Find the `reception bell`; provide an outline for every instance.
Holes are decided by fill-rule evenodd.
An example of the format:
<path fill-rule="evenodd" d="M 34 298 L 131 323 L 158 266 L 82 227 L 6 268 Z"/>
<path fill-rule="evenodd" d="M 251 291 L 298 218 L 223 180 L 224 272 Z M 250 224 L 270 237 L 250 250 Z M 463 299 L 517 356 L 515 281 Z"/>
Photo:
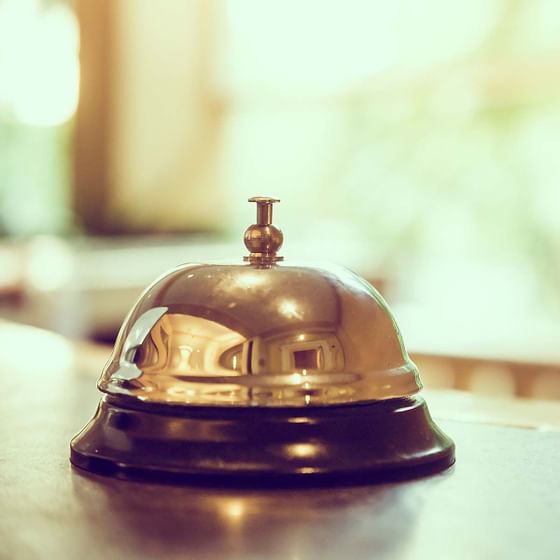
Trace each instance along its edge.
<path fill-rule="evenodd" d="M 104 394 L 93 419 L 71 442 L 71 462 L 79 468 L 123 478 L 147 478 L 276 482 L 381 480 L 414 476 L 443 469 L 454 463 L 454 444 L 435 424 L 420 393 L 421 385 L 418 369 L 407 354 L 396 321 L 382 296 L 360 276 L 342 267 L 321 264 L 304 266 L 291 263 L 278 254 L 283 242 L 282 232 L 271 223 L 274 198 L 256 197 L 248 200 L 257 204 L 257 221 L 246 230 L 244 240 L 249 254 L 241 261 L 221 264 L 199 263 L 184 264 L 164 274 L 146 289 L 123 322 L 111 357 L 97 385 Z"/>

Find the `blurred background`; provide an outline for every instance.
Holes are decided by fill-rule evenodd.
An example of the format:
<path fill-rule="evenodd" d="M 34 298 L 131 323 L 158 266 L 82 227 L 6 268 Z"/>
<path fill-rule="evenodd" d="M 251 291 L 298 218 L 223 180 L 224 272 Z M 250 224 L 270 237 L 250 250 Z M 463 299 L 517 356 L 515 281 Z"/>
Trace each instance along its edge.
<path fill-rule="evenodd" d="M 344 264 L 367 277 L 389 301 L 428 387 L 461 389 L 491 395 L 560 400 L 560 3 L 556 0 L 385 1 L 359 0 L 314 1 L 200 0 L 61 0 L 0 0 L 0 316 L 7 320 L 38 326 L 75 338 L 111 343 L 126 313 L 145 285 L 166 269 L 185 261 L 243 256 L 242 231 L 255 220 L 248 196 L 273 194 L 283 200 L 275 212 L 275 223 L 285 231 L 285 257 L 324 259 Z"/>

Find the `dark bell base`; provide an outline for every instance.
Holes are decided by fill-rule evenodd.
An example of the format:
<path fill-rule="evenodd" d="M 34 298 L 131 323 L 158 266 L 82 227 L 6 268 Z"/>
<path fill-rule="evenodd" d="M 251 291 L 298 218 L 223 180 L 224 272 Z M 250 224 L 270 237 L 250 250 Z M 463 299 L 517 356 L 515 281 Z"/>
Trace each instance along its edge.
<path fill-rule="evenodd" d="M 71 462 L 76 466 L 96 473 L 131 479 L 148 479 L 167 482 L 187 482 L 260 486 L 332 484 L 354 484 L 413 478 L 442 470 L 454 463 L 454 443 L 433 423 L 423 398 L 403 398 L 362 404 L 299 408 L 264 408 L 182 407 L 137 403 L 125 398 L 104 397 L 93 419 L 71 442 Z"/>

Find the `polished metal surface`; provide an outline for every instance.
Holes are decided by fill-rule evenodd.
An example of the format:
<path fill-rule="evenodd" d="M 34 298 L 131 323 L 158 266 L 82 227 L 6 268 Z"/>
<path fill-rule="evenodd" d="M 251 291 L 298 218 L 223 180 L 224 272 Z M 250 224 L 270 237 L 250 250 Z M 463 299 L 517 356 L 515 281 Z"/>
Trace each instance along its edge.
<path fill-rule="evenodd" d="M 255 202 L 257 206 L 257 222 L 245 230 L 244 239 L 245 244 L 250 254 L 243 259 L 256 265 L 266 266 L 284 259 L 276 254 L 282 245 L 283 241 L 283 232 L 272 224 L 272 212 L 273 204 L 279 202 L 279 199 L 267 197 L 254 197 L 249 199 L 249 202 Z"/>
<path fill-rule="evenodd" d="M 228 264 L 186 264 L 164 275 L 146 290 L 123 324 L 111 358 L 100 379 L 99 388 L 108 394 L 123 395 L 155 403 L 204 405 L 307 406 L 364 402 L 412 395 L 420 389 L 418 371 L 406 352 L 394 318 L 380 294 L 362 278 L 344 268 L 320 265 L 280 264 L 276 253 L 282 242 L 282 233 L 271 224 L 273 198 L 258 197 L 250 200 L 257 203 L 257 223 L 249 227 L 244 240 L 251 253 L 246 263 Z"/>

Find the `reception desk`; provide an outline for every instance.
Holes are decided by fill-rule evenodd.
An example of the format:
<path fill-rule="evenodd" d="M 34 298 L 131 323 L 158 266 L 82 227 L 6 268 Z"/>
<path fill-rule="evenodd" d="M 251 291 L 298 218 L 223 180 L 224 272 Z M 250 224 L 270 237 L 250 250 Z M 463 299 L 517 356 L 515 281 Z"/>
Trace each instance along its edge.
<path fill-rule="evenodd" d="M 488 399 L 454 391 L 429 393 L 427 398 L 434 417 L 457 444 L 457 464 L 441 474 L 405 482 L 355 486 L 350 479 L 344 487 L 275 489 L 198 487 L 132 482 L 91 475 L 72 467 L 69 462 L 69 441 L 91 417 L 100 398 L 94 383 L 110 348 L 76 344 L 50 332 L 0 322 L 0 558 L 115 559 L 229 559 L 334 560 L 447 558 L 451 559 L 558 558 L 560 551 L 560 403 L 542 401 Z"/>

